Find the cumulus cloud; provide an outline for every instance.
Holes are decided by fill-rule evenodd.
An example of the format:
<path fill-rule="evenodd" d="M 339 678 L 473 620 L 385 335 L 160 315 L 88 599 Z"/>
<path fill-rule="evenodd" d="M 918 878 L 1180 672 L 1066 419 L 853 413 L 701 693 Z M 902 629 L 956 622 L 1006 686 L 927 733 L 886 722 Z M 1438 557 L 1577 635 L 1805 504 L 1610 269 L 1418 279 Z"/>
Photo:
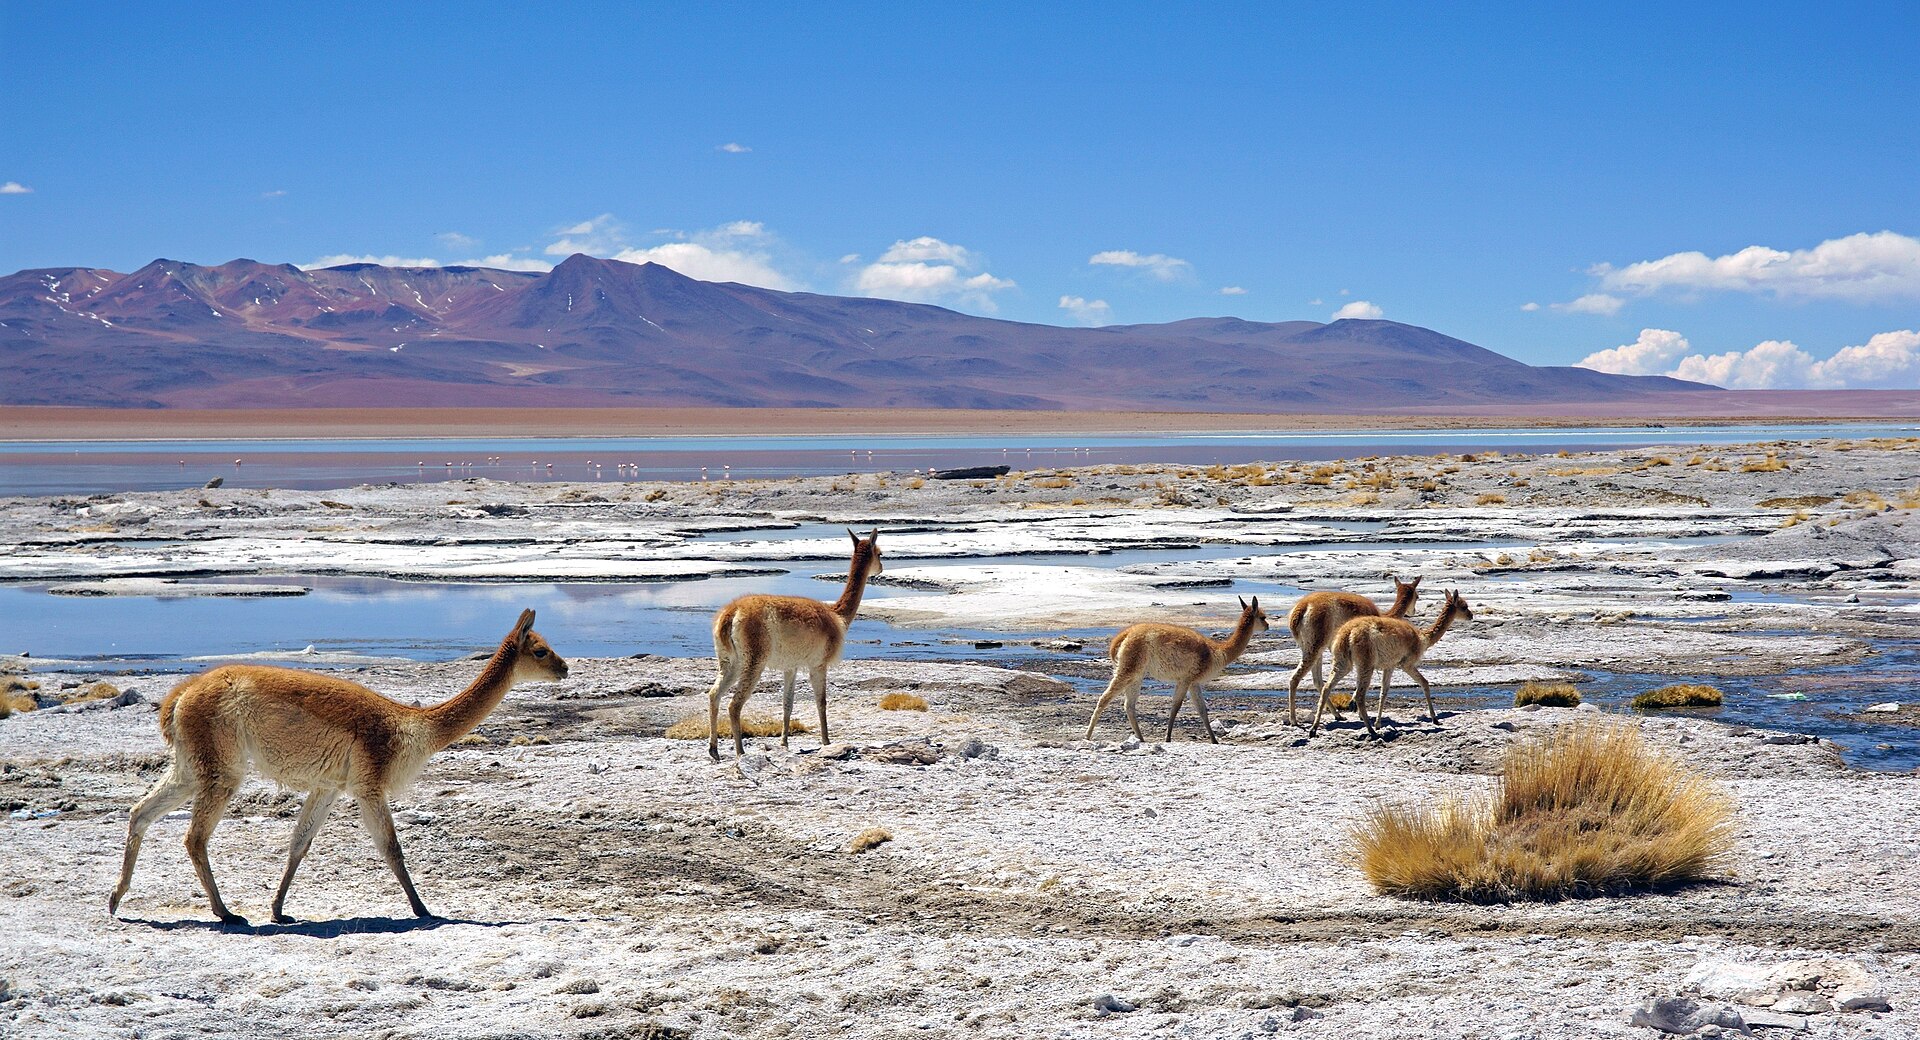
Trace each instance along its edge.
<path fill-rule="evenodd" d="M 972 250 L 928 236 L 894 242 L 878 260 L 861 268 L 853 282 L 853 288 L 864 295 L 918 302 L 950 302 L 991 313 L 997 309 L 993 294 L 1017 287 L 1014 282 L 985 272 L 971 273 L 979 261 Z"/>
<path fill-rule="evenodd" d="M 1332 316 L 1333 320 L 1346 319 L 1380 319 L 1384 313 L 1383 309 L 1369 301 L 1357 300 L 1341 306 Z"/>
<path fill-rule="evenodd" d="M 752 148 L 736 142 L 728 142 L 717 147 L 717 150 L 731 154 L 743 154 L 752 152 Z"/>
<path fill-rule="evenodd" d="M 446 231 L 436 234 L 436 239 L 454 249 L 470 249 L 480 243 L 480 239 L 455 231 Z"/>
<path fill-rule="evenodd" d="M 1664 375 L 1739 389 L 1812 388 L 1912 388 L 1920 384 L 1920 331 L 1903 330 L 1874 334 L 1865 344 L 1844 347 L 1822 361 L 1790 341 L 1768 340 L 1746 350 L 1713 354 L 1691 353 L 1688 339 L 1670 330 L 1644 329 L 1635 343 L 1597 352 L 1577 362 L 1578 366 L 1615 374 Z"/>
<path fill-rule="evenodd" d="M 1617 293 L 1649 295 L 1665 291 L 1692 293 L 1714 291 L 1738 292 L 1802 299 L 1831 299 L 1860 303 L 1920 298 L 1920 240 L 1887 230 L 1826 240 L 1811 248 L 1789 251 L 1756 245 L 1714 258 L 1695 250 L 1616 268 L 1602 263 L 1589 271 L 1601 279 L 1601 288 Z"/>
<path fill-rule="evenodd" d="M 502 253 L 471 259 L 458 261 L 448 266 L 480 267 L 516 271 L 544 272 L 553 269 L 551 264 L 537 258 L 518 256 L 511 253 Z"/>
<path fill-rule="evenodd" d="M 1235 296 L 1247 294 L 1248 290 L 1243 287 L 1237 286 L 1224 286 L 1219 289 L 1218 294 L 1228 296 Z"/>
<path fill-rule="evenodd" d="M 1105 300 L 1090 300 L 1077 296 L 1064 295 L 1060 297 L 1058 306 L 1077 321 L 1088 326 L 1106 325 L 1111 320 L 1111 307 Z"/>
<path fill-rule="evenodd" d="M 33 193 L 33 189 L 16 181 L 7 181 L 0 184 L 0 195 L 17 195 Z"/>
<path fill-rule="evenodd" d="M 558 229 L 557 233 L 560 237 L 545 248 L 545 254 L 555 256 L 567 256 L 577 253 L 603 255 L 625 247 L 626 232 L 624 226 L 610 214 L 601 215 Z"/>
<path fill-rule="evenodd" d="M 390 267 L 437 267 L 442 266 L 439 261 L 432 258 L 412 258 L 393 255 L 349 254 L 334 254 L 318 258 L 310 263 L 299 265 L 303 270 L 310 270 L 354 264 L 372 264 Z"/>
<path fill-rule="evenodd" d="M 1129 250 L 1111 250 L 1099 252 L 1090 257 L 1088 263 L 1094 266 L 1114 266 L 1141 270 L 1160 280 L 1170 281 L 1184 276 L 1191 272 L 1191 264 L 1185 260 L 1161 254 L 1142 254 Z"/>
<path fill-rule="evenodd" d="M 1568 313 L 1591 314 L 1608 316 L 1616 314 L 1626 302 L 1620 297 L 1604 293 L 1586 294 L 1567 303 L 1553 304 L 1552 309 Z"/>
<path fill-rule="evenodd" d="M 558 238 L 543 249 L 547 256 L 564 256 L 581 252 L 636 264 L 657 263 L 692 278 L 709 281 L 735 282 L 779 290 L 800 289 L 798 280 L 779 270 L 772 255 L 775 239 L 762 222 L 738 220 L 700 231 L 657 229 L 648 234 L 669 237 L 672 241 L 651 245 L 631 244 L 626 226 L 611 214 L 603 214 L 556 230 Z"/>
<path fill-rule="evenodd" d="M 1525 312 L 1535 312 L 1541 309 L 1539 303 L 1530 301 L 1519 308 Z"/>
<path fill-rule="evenodd" d="M 270 200 L 282 198 L 287 196 L 288 192 L 283 189 L 279 189 L 262 192 L 260 196 L 263 199 Z"/>
<path fill-rule="evenodd" d="M 735 282 L 767 288 L 790 291 L 798 287 L 796 282 L 773 267 L 770 258 L 765 252 L 749 248 L 732 248 L 717 242 L 687 241 L 666 243 L 646 248 L 627 248 L 613 254 L 612 259 L 636 264 L 657 263 L 692 278 L 706 281 Z"/>
<path fill-rule="evenodd" d="M 1636 342 L 1596 352 L 1576 362 L 1576 366 L 1613 374 L 1638 375 L 1668 374 L 1675 363 L 1691 349 L 1688 340 L 1678 332 L 1650 328 L 1641 330 Z"/>

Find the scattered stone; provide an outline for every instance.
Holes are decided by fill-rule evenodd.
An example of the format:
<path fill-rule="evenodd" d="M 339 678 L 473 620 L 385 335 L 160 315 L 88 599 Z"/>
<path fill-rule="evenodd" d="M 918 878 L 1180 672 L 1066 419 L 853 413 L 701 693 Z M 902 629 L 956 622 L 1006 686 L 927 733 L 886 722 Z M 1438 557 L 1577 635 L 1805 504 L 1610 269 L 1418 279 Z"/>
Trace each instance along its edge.
<path fill-rule="evenodd" d="M 562 985 L 555 990 L 555 994 L 586 995 L 596 994 L 600 992 L 600 987 L 596 980 L 589 978 L 583 978 L 570 981 Z"/>
<path fill-rule="evenodd" d="M 940 480 L 985 479 L 994 478 L 1010 473 L 1010 467 L 1006 465 L 967 467 L 933 471 L 933 479 Z"/>
<path fill-rule="evenodd" d="M 843 743 L 833 743 L 822 747 L 816 752 L 818 758 L 830 760 L 844 760 L 850 758 L 854 753 L 854 748 L 850 745 Z"/>
<path fill-rule="evenodd" d="M 645 682 L 614 692 L 611 696 L 650 698 L 671 698 L 679 695 L 681 691 L 677 688 L 668 686 L 657 682 Z"/>
<path fill-rule="evenodd" d="M 1797 745 L 1817 742 L 1818 737 L 1807 734 L 1774 734 L 1762 738 L 1762 743 L 1768 745 Z"/>
<path fill-rule="evenodd" d="M 1650 996 L 1632 1015 L 1629 1024 L 1678 1035 L 1693 1035 L 1710 1026 L 1745 1033 L 1747 1029 L 1743 1017 L 1728 1004 L 1703 1004 L 1692 996 Z"/>
<path fill-rule="evenodd" d="M 975 738 L 968 737 L 957 745 L 949 746 L 948 750 L 964 759 L 997 758 L 1000 750 Z"/>
<path fill-rule="evenodd" d="M 928 738 L 922 737 L 899 741 L 862 750 L 861 757 L 865 760 L 887 764 L 917 766 L 933 765 L 944 757 L 945 749 L 932 744 Z"/>
<path fill-rule="evenodd" d="M 1325 1017 L 1323 1012 L 1303 1006 L 1296 1006 L 1292 1011 L 1289 1017 L 1290 1022 L 1298 1023 Z"/>
<path fill-rule="evenodd" d="M 1786 1014 L 1765 1010 L 1752 1010 L 1744 1013 L 1742 1017 L 1750 1028 L 1761 1028 L 1784 1029 L 1797 1032 L 1806 1031 L 1809 1027 L 1808 1019 L 1801 1015 Z"/>
<path fill-rule="evenodd" d="M 1131 751 L 1139 749 L 1143 743 L 1138 736 L 1130 734 L 1121 741 L 1117 748 L 1123 751 Z"/>
<path fill-rule="evenodd" d="M 991 649 L 999 649 L 1003 647 L 1003 643 L 995 640 L 975 640 L 972 645 L 976 649 L 986 650 Z"/>
<path fill-rule="evenodd" d="M 225 478 L 216 476 L 202 485 L 206 489 L 216 489 L 222 487 Z"/>
<path fill-rule="evenodd" d="M 1092 1005 L 1096 1014 L 1104 1018 L 1107 1014 L 1121 1013 L 1130 1013 L 1138 1010 L 1136 1005 L 1124 999 L 1109 993 L 1098 995 L 1093 1001 Z"/>
<path fill-rule="evenodd" d="M 1895 714 L 1899 712 L 1901 705 L 1896 702 L 1886 702 L 1868 706 L 1862 709 L 1862 713 Z"/>

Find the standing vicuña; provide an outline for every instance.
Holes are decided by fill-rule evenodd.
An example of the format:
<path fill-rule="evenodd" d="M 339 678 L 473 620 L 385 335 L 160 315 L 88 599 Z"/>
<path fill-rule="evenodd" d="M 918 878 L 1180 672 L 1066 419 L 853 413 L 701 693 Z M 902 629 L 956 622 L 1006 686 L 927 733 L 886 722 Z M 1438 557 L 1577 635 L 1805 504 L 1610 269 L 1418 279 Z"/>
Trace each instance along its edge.
<path fill-rule="evenodd" d="M 1374 720 L 1382 713 L 1377 710 L 1373 719 L 1368 718 L 1365 699 L 1374 669 L 1381 673 L 1381 702 L 1384 706 L 1392 670 L 1402 670 L 1419 683 L 1426 697 L 1430 719 L 1439 724 L 1428 681 L 1417 667 L 1425 651 L 1435 644 L 1457 619 L 1471 620 L 1474 614 L 1457 591 L 1447 591 L 1441 614 L 1423 631 L 1401 618 L 1363 617 L 1348 622 L 1336 634 L 1333 641 L 1334 674 L 1321 690 L 1309 736 L 1317 734 L 1320 717 L 1333 688 L 1351 670 L 1356 672 L 1355 709 L 1371 735 L 1377 735 Z"/>
<path fill-rule="evenodd" d="M 1100 714 L 1115 695 L 1123 691 L 1127 719 L 1136 737 L 1145 742 L 1137 718 L 1137 700 L 1142 680 L 1147 677 L 1175 684 L 1175 694 L 1169 716 L 1166 739 L 1172 740 L 1175 719 L 1189 691 L 1194 695 L 1201 722 L 1209 740 L 1216 744 L 1202 688 L 1244 653 L 1252 637 L 1269 629 L 1267 616 L 1260 610 L 1257 595 L 1250 603 L 1242 597 L 1240 619 L 1226 641 L 1215 641 L 1191 629 L 1167 624 L 1141 623 L 1126 628 L 1110 640 L 1109 655 L 1115 665 L 1110 683 L 1097 702 L 1086 733 L 1090 741 Z"/>
<path fill-rule="evenodd" d="M 841 597 L 831 605 L 806 597 L 770 595 L 743 595 L 721 608 L 713 622 L 713 640 L 720 674 L 709 694 L 709 754 L 718 762 L 718 710 L 721 694 L 731 685 L 734 689 L 728 712 L 737 757 L 743 754 L 741 711 L 765 669 L 771 667 L 784 673 L 781 746 L 788 746 L 797 670 L 807 668 L 818 712 L 822 746 L 829 742 L 826 707 L 827 668 L 841 656 L 848 626 L 856 616 L 868 579 L 883 572 L 875 530 L 865 539 L 848 530 L 853 546 L 850 568 Z"/>
<path fill-rule="evenodd" d="M 359 805 L 362 824 L 398 880 L 416 916 L 432 916 L 414 889 L 403 860 L 387 798 L 410 784 L 432 755 L 477 727 L 516 683 L 566 678 L 568 666 L 531 627 L 535 612 L 527 609 L 471 685 L 451 699 L 426 709 L 397 703 L 359 684 L 331 676 L 276 667 L 223 665 L 184 681 L 162 701 L 159 718 L 162 734 L 172 746 L 171 769 L 131 812 L 121 876 L 109 902 L 113 914 L 128 889 L 143 836 L 154 821 L 190 799 L 193 803 L 186 848 L 214 912 L 225 923 L 246 924 L 222 902 L 209 864 L 207 845 L 228 805 L 251 768 L 287 788 L 308 792 L 294 828 L 287 866 L 272 903 L 272 920 L 287 921 L 282 911 L 288 888 L 320 825 L 341 793 L 350 793 Z"/>
<path fill-rule="evenodd" d="M 1321 658 L 1336 633 L 1349 621 L 1359 617 L 1382 616 L 1378 607 L 1367 597 L 1353 593 L 1330 591 L 1319 591 L 1307 594 L 1295 604 L 1289 615 L 1288 624 L 1300 653 L 1300 662 L 1290 679 L 1288 687 L 1289 725 L 1297 725 L 1296 702 L 1297 687 L 1308 672 L 1312 672 L 1315 690 L 1324 686 Z M 1394 577 L 1395 594 L 1391 607 L 1383 616 L 1402 619 L 1417 602 L 1420 577 L 1404 582 Z"/>

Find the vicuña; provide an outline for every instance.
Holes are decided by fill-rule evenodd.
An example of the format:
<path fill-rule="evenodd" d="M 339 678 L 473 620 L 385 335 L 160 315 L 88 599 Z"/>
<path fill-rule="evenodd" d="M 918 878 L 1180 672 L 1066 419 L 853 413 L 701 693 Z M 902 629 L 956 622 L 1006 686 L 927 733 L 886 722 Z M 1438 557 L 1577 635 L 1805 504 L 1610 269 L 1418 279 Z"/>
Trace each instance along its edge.
<path fill-rule="evenodd" d="M 1144 677 L 1174 683 L 1175 691 L 1167 727 L 1167 739 L 1171 741 L 1176 717 L 1188 693 L 1192 692 L 1207 738 L 1216 744 L 1203 692 L 1204 685 L 1214 679 L 1245 652 L 1253 636 L 1269 630 L 1267 615 L 1260 610 L 1257 595 L 1250 603 L 1242 597 L 1240 617 L 1231 635 L 1224 641 L 1213 640 L 1187 627 L 1156 623 L 1138 623 L 1123 630 L 1111 639 L 1108 650 L 1115 667 L 1109 685 L 1097 702 L 1086 732 L 1090 741 L 1099 716 L 1115 695 L 1123 692 L 1127 720 L 1135 736 L 1145 742 L 1137 717 L 1138 694 Z"/>
<path fill-rule="evenodd" d="M 1378 736 L 1375 722 L 1380 716 L 1380 710 L 1370 719 L 1366 708 L 1366 696 L 1373 671 L 1378 670 L 1381 677 L 1381 702 L 1384 706 L 1392 671 L 1402 670 L 1419 683 L 1426 697 L 1430 720 L 1439 724 L 1428 681 L 1417 668 L 1425 651 L 1432 647 L 1456 620 L 1471 620 L 1474 614 L 1457 591 L 1447 591 L 1440 615 L 1423 631 L 1402 618 L 1362 617 L 1347 622 L 1336 634 L 1333 641 L 1334 674 L 1321 689 L 1309 735 L 1316 735 L 1323 708 L 1327 705 L 1332 689 L 1350 670 L 1356 673 L 1355 709 L 1371 734 Z"/>
<path fill-rule="evenodd" d="M 1288 625 L 1300 652 L 1300 662 L 1289 680 L 1287 705 L 1290 725 L 1297 725 L 1296 691 L 1306 674 L 1311 671 L 1314 691 L 1324 686 L 1321 658 L 1337 632 L 1348 622 L 1356 618 L 1383 615 L 1376 604 L 1365 596 L 1347 592 L 1321 591 L 1308 594 L 1298 601 L 1289 613 Z M 1412 610 L 1418 598 L 1419 576 L 1406 583 L 1394 577 L 1395 595 L 1386 617 L 1403 618 Z"/>
<path fill-rule="evenodd" d="M 433 754 L 475 729 L 517 683 L 563 679 L 569 666 L 532 627 L 535 611 L 526 609 L 475 680 L 457 696 L 431 707 L 413 707 L 395 702 L 362 685 L 332 676 L 276 667 L 223 665 L 179 683 L 162 702 L 159 717 L 161 733 L 172 748 L 171 768 L 131 812 L 120 880 L 109 900 L 110 913 L 115 913 L 129 887 L 143 836 L 156 820 L 190 799 L 193 803 L 185 846 L 213 911 L 223 922 L 246 925 L 221 899 L 208 859 L 208 841 L 250 769 L 306 796 L 295 825 L 286 868 L 271 905 L 272 920 L 285 922 L 284 901 L 296 871 L 327 814 L 341 793 L 351 794 L 358 803 L 362 823 L 419 917 L 432 917 L 409 878 L 395 830 L 388 798 L 411 783 Z"/>

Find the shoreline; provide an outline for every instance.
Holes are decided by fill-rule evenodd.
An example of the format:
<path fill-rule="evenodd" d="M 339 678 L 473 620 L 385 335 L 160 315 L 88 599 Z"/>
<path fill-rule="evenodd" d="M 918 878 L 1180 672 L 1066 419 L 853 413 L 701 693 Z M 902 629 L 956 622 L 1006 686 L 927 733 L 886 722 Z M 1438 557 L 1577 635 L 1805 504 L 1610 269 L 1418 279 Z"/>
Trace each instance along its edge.
<path fill-rule="evenodd" d="M 1429 430 L 1631 428 L 1710 428 L 1734 426 L 1820 426 L 1909 421 L 1913 417 L 1876 415 L 1805 416 L 1774 414 L 1729 415 L 1525 414 L 1450 415 L 1119 411 L 1028 411 L 951 409 L 635 408 L 391 408 L 164 410 L 17 406 L 0 410 L 0 443 L 146 441 L 460 439 L 573 439 L 670 437 L 1063 435 L 1248 434 Z"/>

